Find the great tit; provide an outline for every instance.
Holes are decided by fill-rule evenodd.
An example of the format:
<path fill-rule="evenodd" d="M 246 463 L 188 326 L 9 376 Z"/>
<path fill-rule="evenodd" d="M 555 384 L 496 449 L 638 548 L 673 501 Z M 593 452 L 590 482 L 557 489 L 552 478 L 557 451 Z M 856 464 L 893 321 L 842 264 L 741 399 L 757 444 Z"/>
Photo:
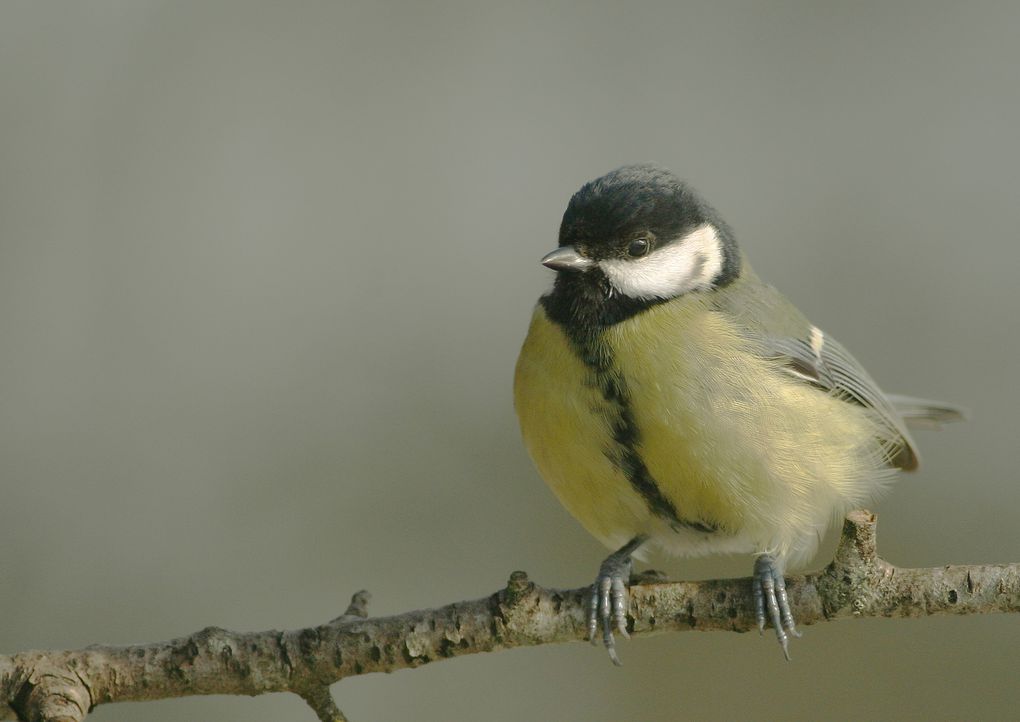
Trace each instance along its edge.
<path fill-rule="evenodd" d="M 600 567 L 590 599 L 588 629 L 592 642 L 600 634 L 613 662 L 619 664 L 613 631 L 625 636 L 631 558 L 654 546 L 672 555 L 697 556 L 713 553 L 753 554 L 753 597 L 759 630 L 769 620 L 788 659 L 788 635 L 798 636 L 783 580 L 785 568 L 808 561 L 832 521 L 873 499 L 899 471 L 918 468 L 918 453 L 905 422 L 929 426 L 960 418 L 962 412 L 946 404 L 884 394 L 862 367 L 843 347 L 807 320 L 786 298 L 755 275 L 719 214 L 671 172 L 652 164 L 624 166 L 584 185 L 571 197 L 559 230 L 559 247 L 540 261 L 557 272 L 552 290 L 539 300 L 516 366 L 514 396 L 524 442 L 537 468 L 562 503 L 592 535 L 614 551 Z"/>

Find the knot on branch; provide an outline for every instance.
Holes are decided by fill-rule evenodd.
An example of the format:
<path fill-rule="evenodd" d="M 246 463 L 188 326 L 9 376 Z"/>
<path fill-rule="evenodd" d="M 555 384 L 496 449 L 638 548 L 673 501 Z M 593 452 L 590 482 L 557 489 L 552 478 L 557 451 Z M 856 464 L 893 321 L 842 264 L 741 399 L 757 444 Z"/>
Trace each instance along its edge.
<path fill-rule="evenodd" d="M 12 705 L 20 718 L 29 722 L 82 722 L 92 707 L 90 691 L 79 676 L 66 671 L 53 670 L 41 671 L 37 669 L 23 684 Z"/>
<path fill-rule="evenodd" d="M 839 543 L 833 560 L 819 578 L 818 585 L 824 601 L 823 613 L 829 618 L 848 613 L 857 616 L 865 613 L 873 607 L 877 597 L 885 563 L 877 556 L 877 522 L 875 514 L 865 510 L 851 511 L 845 519 Z"/>
<path fill-rule="evenodd" d="M 330 621 L 330 624 L 337 624 L 366 618 L 369 616 L 367 606 L 371 598 L 371 594 L 366 590 L 361 590 L 352 595 L 350 603 L 344 613 Z"/>
<path fill-rule="evenodd" d="M 502 601 L 506 606 L 513 607 L 520 603 L 520 601 L 534 590 L 534 584 L 530 581 L 526 572 L 522 571 L 513 571 L 510 576 L 507 585 L 502 593 Z"/>
<path fill-rule="evenodd" d="M 832 565 L 844 568 L 855 568 L 865 566 L 873 566 L 878 563 L 877 548 L 877 518 L 872 512 L 864 510 L 857 510 L 849 513 L 845 518 L 839 544 Z"/>
<path fill-rule="evenodd" d="M 363 618 L 368 618 L 367 605 L 371 598 L 371 594 L 366 590 L 360 590 L 353 595 L 350 603 L 344 614 L 346 616 L 351 616 Z"/>
<path fill-rule="evenodd" d="M 540 640 L 556 637 L 584 639 L 586 627 L 582 599 L 587 593 L 587 589 L 572 590 L 567 592 L 544 588 L 530 581 L 526 573 L 522 571 L 516 571 L 511 574 L 506 587 L 490 597 L 490 608 L 492 616 L 492 632 L 496 642 L 502 645 L 511 646 L 540 643 Z"/>

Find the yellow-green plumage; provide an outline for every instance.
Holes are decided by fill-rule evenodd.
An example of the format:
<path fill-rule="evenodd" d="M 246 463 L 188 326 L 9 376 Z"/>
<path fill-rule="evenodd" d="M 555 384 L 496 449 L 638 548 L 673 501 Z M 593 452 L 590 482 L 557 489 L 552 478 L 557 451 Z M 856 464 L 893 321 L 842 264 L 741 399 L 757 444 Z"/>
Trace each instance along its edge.
<path fill-rule="evenodd" d="M 883 461 L 874 414 L 790 377 L 776 360 L 765 358 L 732 319 L 697 295 L 654 306 L 605 330 L 603 341 L 614 368 L 626 384 L 629 406 L 639 433 L 636 448 L 663 495 L 673 503 L 682 518 L 719 528 L 711 533 L 672 529 L 655 515 L 613 460 L 612 408 L 562 329 L 549 319 L 542 305 L 537 306 L 515 372 L 515 402 L 525 442 L 537 468 L 566 508 L 597 538 L 613 549 L 641 533 L 675 554 L 696 554 L 717 551 L 769 552 L 798 561 L 811 554 L 833 515 L 843 512 L 873 495 L 892 472 Z"/>

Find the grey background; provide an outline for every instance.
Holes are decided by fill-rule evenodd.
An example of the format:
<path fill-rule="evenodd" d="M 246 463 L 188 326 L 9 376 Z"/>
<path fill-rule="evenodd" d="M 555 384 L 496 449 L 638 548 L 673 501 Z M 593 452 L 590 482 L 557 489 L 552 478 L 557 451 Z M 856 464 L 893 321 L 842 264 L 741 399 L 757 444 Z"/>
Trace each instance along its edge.
<path fill-rule="evenodd" d="M 549 586 L 588 584 L 605 552 L 564 512 L 533 471 L 519 441 L 510 395 L 513 363 L 534 301 L 551 280 L 536 260 L 553 246 L 565 201 L 581 183 L 625 162 L 657 160 L 694 182 L 732 223 L 757 269 L 851 349 L 887 389 L 954 400 L 973 409 L 972 423 L 919 437 L 927 464 L 879 505 L 881 552 L 903 566 L 1020 560 L 1020 491 L 1015 470 L 1017 331 L 1020 6 L 944 3 L 493 3 L 7 2 L 0 4 L 0 433 L 0 651 L 162 640 L 214 624 L 242 630 L 296 627 L 331 619 L 358 588 L 370 588 L 376 615 L 487 595 L 519 567 Z M 963 719 L 1015 717 L 1020 618 L 985 617 L 839 623 L 809 627 L 786 665 L 772 639 L 726 634 L 669 635 L 625 643 L 621 670 L 584 644 L 562 645 L 467 657 L 409 672 L 349 680 L 333 689 L 351 720 Z M 303 720 L 312 716 L 295 697 L 209 698 L 99 708 L 95 720 Z M 746 558 L 656 564 L 690 578 L 748 574 Z"/>

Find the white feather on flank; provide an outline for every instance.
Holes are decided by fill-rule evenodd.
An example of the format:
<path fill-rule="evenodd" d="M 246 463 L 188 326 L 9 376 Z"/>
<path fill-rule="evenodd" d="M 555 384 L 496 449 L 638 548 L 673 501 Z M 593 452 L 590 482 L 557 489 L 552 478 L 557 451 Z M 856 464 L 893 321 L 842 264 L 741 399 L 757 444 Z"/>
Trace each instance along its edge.
<path fill-rule="evenodd" d="M 684 237 L 671 242 L 654 250 L 646 256 L 632 259 L 609 259 L 601 261 L 599 265 L 615 290 L 631 298 L 645 300 L 672 298 L 691 291 L 710 288 L 723 267 L 723 250 L 715 228 L 709 224 L 704 224 Z"/>
<path fill-rule="evenodd" d="M 824 334 L 817 326 L 812 326 L 810 334 L 810 346 L 816 358 L 817 359 L 821 360 L 822 350 L 825 342 L 824 339 Z"/>

